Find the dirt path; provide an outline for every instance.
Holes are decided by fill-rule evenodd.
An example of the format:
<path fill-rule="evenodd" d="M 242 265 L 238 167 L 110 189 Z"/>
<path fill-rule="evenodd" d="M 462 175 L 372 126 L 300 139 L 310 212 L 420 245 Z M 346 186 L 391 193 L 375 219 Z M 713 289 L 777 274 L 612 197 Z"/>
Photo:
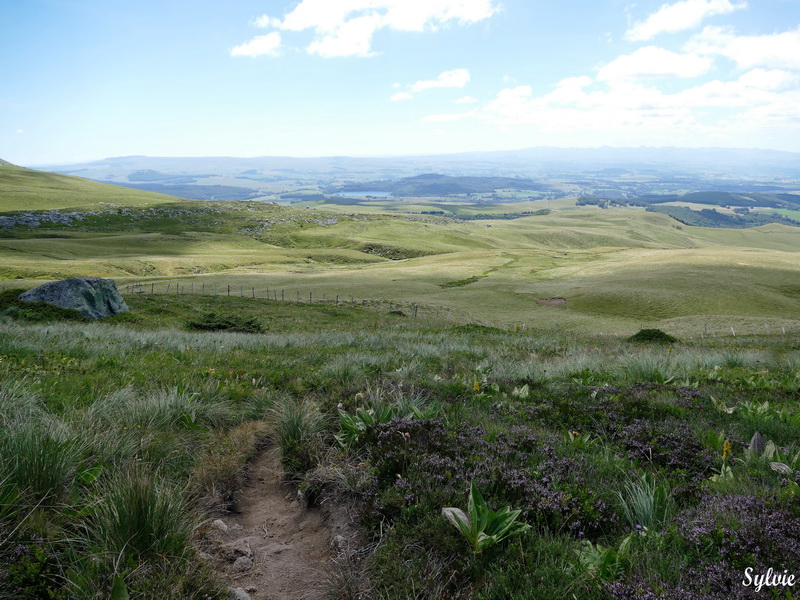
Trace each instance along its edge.
<path fill-rule="evenodd" d="M 249 481 L 236 502 L 235 510 L 215 521 L 210 536 L 211 545 L 208 549 L 213 563 L 223 579 L 232 589 L 241 588 L 238 592 L 232 592 L 232 598 L 259 600 L 313 600 L 323 596 L 327 580 L 325 568 L 331 557 L 331 532 L 318 510 L 306 508 L 305 504 L 298 501 L 296 490 L 283 482 L 283 470 L 280 463 L 278 450 L 273 448 L 265 451 L 250 464 Z"/>

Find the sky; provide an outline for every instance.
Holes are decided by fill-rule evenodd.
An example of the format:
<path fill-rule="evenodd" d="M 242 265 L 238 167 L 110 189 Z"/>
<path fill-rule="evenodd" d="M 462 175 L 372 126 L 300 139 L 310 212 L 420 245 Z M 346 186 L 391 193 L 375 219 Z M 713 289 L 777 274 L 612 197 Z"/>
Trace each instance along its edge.
<path fill-rule="evenodd" d="M 0 4 L 0 158 L 26 166 L 76 162 L 116 156 L 389 156 L 520 149 L 541 146 L 574 147 L 719 147 L 758 148 L 800 152 L 800 0 L 570 0 L 157 0 L 3 0 Z"/>

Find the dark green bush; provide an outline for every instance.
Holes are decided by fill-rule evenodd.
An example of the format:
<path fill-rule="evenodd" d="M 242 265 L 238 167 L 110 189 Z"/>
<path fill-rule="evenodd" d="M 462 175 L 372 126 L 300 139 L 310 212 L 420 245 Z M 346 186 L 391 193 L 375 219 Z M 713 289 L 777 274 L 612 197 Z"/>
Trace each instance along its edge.
<path fill-rule="evenodd" d="M 641 329 L 640 331 L 625 340 L 629 342 L 640 343 L 654 343 L 669 344 L 677 342 L 677 338 L 670 335 L 659 329 Z"/>
<path fill-rule="evenodd" d="M 214 312 L 209 312 L 187 322 L 187 326 L 191 329 L 206 331 L 224 331 L 244 333 L 264 333 L 264 326 L 254 317 L 250 317 L 239 315 L 225 315 Z"/>

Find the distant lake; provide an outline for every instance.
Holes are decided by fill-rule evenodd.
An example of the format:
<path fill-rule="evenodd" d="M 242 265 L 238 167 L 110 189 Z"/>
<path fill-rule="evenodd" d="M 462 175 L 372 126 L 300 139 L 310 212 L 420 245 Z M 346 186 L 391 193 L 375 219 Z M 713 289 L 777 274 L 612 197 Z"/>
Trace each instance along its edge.
<path fill-rule="evenodd" d="M 356 192 L 342 192 L 333 194 L 334 196 L 349 197 L 362 197 L 366 196 L 383 197 L 387 197 L 391 195 L 391 192 L 383 191 L 360 191 Z"/>

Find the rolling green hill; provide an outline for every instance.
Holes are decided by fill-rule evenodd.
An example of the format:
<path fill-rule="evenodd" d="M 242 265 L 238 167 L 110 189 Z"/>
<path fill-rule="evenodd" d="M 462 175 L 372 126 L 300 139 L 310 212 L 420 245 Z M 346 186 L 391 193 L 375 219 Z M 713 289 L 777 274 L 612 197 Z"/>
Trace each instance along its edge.
<path fill-rule="evenodd" d="M 82 275 L 96 275 L 152 283 L 155 291 L 175 290 L 176 283 L 190 290 L 248 290 L 263 297 L 268 290 L 285 290 L 286 298 L 352 298 L 425 306 L 432 310 L 445 310 L 460 318 L 497 325 L 559 326 L 568 329 L 609 332 L 628 331 L 643 324 L 666 327 L 679 334 L 698 333 L 708 322 L 726 329 L 751 322 L 776 327 L 800 323 L 800 295 L 790 282 L 800 280 L 800 229 L 777 224 L 739 230 L 685 226 L 665 215 L 634 208 L 575 207 L 574 200 L 551 202 L 551 212 L 514 219 L 459 220 L 438 215 L 332 212 L 255 202 L 186 202 L 102 212 L 68 224 L 46 222 L 34 228 L 16 227 L 0 230 L 0 278 L 34 281 Z"/>
<path fill-rule="evenodd" d="M 18 167 L 4 161 L 0 161 L 0 213 L 14 211 L 79 209 L 92 210 L 112 205 L 122 207 L 136 207 L 151 206 L 169 202 L 173 203 L 177 201 L 175 197 L 101 183 L 76 177 Z"/>

